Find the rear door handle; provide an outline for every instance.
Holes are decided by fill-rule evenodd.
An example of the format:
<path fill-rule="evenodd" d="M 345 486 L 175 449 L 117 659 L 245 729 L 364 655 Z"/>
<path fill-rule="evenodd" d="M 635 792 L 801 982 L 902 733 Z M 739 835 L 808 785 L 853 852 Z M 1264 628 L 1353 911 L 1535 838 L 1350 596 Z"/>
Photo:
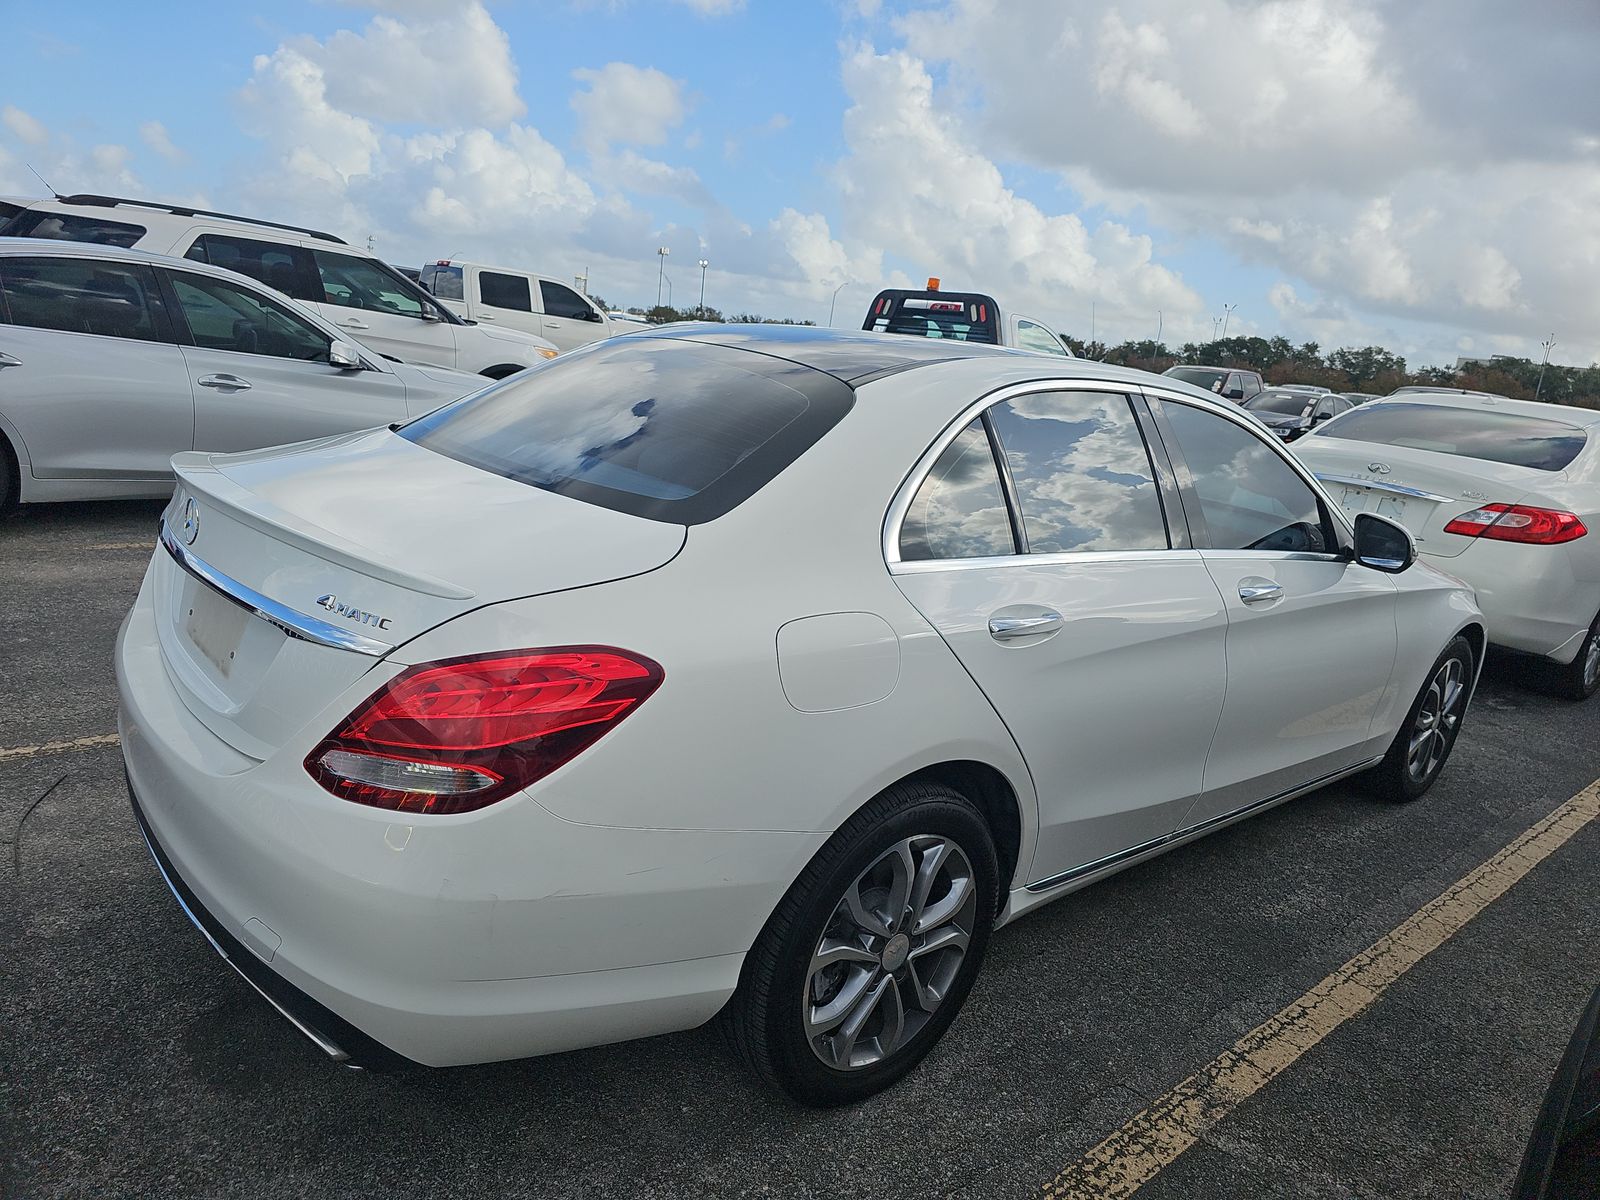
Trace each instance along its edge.
<path fill-rule="evenodd" d="M 0 352 L 0 368 L 16 366 L 22 365 L 22 361 L 5 352 Z"/>
<path fill-rule="evenodd" d="M 1259 583 L 1241 583 L 1238 590 L 1239 597 L 1244 603 L 1249 604 L 1261 603 L 1281 599 L 1284 594 L 1284 588 L 1279 584 L 1267 582 Z"/>
<path fill-rule="evenodd" d="M 352 318 L 338 321 L 337 323 L 344 328 L 357 329 L 368 329 L 370 326 L 358 319 Z"/>
<path fill-rule="evenodd" d="M 1000 641 L 1031 637 L 1054 632 L 1064 625 L 1064 618 L 1057 612 L 1049 611 L 1038 615 L 1026 616 L 991 617 L 988 624 L 991 637 Z"/>
<path fill-rule="evenodd" d="M 210 375 L 202 377 L 197 380 L 197 385 L 222 390 L 248 390 L 253 386 L 250 382 L 237 376 L 224 373 Z"/>
<path fill-rule="evenodd" d="M 545 327 L 550 328 L 559 328 L 559 322 L 552 320 L 546 320 L 544 323 Z"/>

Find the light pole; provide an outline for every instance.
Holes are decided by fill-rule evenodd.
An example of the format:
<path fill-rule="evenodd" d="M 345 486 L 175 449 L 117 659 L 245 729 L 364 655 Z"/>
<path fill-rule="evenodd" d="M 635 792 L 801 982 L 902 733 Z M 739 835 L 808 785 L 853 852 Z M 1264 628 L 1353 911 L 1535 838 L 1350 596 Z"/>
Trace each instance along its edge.
<path fill-rule="evenodd" d="M 1219 332 L 1223 319 L 1218 317 L 1213 317 L 1213 335 L 1212 342 L 1219 340 Z"/>
<path fill-rule="evenodd" d="M 1537 401 L 1542 391 L 1542 381 L 1551 351 L 1556 342 L 1553 333 L 1540 343 L 1544 351 L 1543 358 L 1536 388 L 1535 400 Z"/>
<path fill-rule="evenodd" d="M 840 290 L 852 281 L 848 276 L 834 289 L 830 303 L 830 307 L 828 319 L 828 326 L 831 328 L 833 324 L 834 313 L 836 301 Z"/>
<path fill-rule="evenodd" d="M 1153 350 L 1153 355 L 1159 352 L 1163 328 L 1163 321 L 1164 319 L 1162 311 L 1158 309 L 1158 328 L 1155 340 L 1155 346 Z"/>
<path fill-rule="evenodd" d="M 1235 310 L 1237 306 L 1236 304 L 1224 305 L 1225 310 L 1222 327 L 1222 331 L 1221 335 L 1223 339 L 1226 339 L 1229 320 L 1231 317 L 1231 312 Z"/>
<path fill-rule="evenodd" d="M 664 271 L 664 264 L 666 256 L 671 252 L 667 247 L 658 247 L 657 253 L 659 261 L 658 282 L 658 294 L 657 307 L 661 307 L 662 288 L 665 280 Z"/>
<path fill-rule="evenodd" d="M 705 297 L 706 273 L 709 263 L 707 259 L 703 258 L 698 260 L 698 265 L 702 273 L 702 277 L 700 293 L 699 314 L 703 320 L 705 309 Z"/>

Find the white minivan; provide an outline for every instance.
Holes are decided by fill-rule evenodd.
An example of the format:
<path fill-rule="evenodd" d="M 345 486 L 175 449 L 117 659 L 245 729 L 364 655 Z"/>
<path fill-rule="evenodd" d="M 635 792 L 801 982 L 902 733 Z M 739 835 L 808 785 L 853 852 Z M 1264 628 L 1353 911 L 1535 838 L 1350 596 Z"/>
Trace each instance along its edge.
<path fill-rule="evenodd" d="M 582 293 L 554 279 L 526 271 L 443 258 L 421 268 L 420 283 L 456 314 L 478 322 L 492 322 L 499 327 L 521 330 L 550 340 L 562 351 L 575 349 L 621 332 L 599 306 Z"/>
<path fill-rule="evenodd" d="M 558 350 L 552 341 L 525 330 L 476 325 L 445 307 L 408 278 L 373 255 L 325 232 L 175 205 L 92 195 L 74 195 L 32 203 L 0 227 L 2 235 L 109 245 L 190 259 L 248 275 L 297 301 L 338 327 L 342 335 L 402 362 L 439 366 L 498 379 L 554 357 Z"/>

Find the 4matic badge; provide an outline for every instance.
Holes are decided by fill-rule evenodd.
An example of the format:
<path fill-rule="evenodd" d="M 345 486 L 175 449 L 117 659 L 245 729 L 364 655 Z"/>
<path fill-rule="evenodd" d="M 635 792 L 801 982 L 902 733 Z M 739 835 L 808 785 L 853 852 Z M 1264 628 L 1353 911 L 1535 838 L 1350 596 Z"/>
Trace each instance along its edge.
<path fill-rule="evenodd" d="M 389 629 L 391 618 L 358 609 L 339 601 L 335 594 L 327 593 L 318 597 L 315 602 L 320 607 L 338 616 L 380 629 Z"/>

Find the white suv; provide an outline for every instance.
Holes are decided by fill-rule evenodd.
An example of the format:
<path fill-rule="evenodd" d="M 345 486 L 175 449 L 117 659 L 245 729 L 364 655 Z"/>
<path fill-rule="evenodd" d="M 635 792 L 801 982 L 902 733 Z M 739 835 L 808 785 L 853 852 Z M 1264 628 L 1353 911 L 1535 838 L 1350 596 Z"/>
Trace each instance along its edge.
<path fill-rule="evenodd" d="M 187 258 L 249 275 L 315 310 L 348 336 L 381 353 L 406 362 L 436 365 L 498 379 L 555 356 L 558 348 L 548 340 L 519 330 L 481 327 L 458 316 L 389 265 L 327 233 L 197 209 L 94 195 L 74 195 L 31 204 L 0 228 L 4 235 L 95 243 Z"/>

